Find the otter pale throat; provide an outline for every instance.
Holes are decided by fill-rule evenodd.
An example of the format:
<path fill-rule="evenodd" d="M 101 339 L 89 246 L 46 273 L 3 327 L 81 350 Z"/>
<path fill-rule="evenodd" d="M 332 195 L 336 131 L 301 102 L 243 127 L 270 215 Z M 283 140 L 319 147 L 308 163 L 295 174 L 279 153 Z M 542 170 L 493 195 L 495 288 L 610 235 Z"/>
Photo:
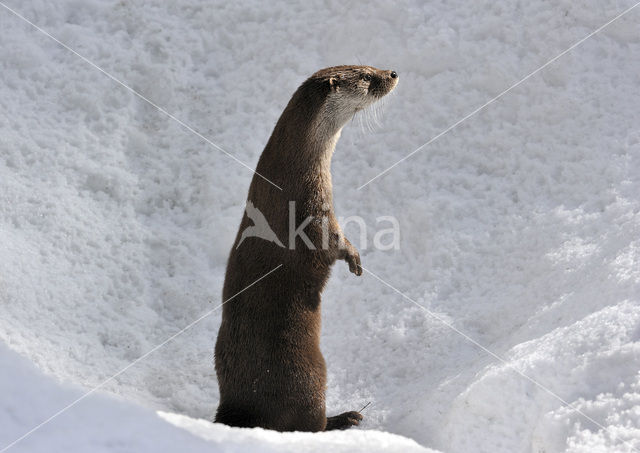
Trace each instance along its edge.
<path fill-rule="evenodd" d="M 214 421 L 233 426 L 266 428 L 281 431 L 318 431 L 347 428 L 358 424 L 363 416 L 355 410 L 327 418 L 325 412 L 326 366 L 320 350 L 320 296 L 335 260 L 345 260 L 354 274 L 362 275 L 359 252 L 344 236 L 334 215 L 330 166 L 331 158 L 342 129 L 355 113 L 367 107 L 393 90 L 398 82 L 397 72 L 365 66 L 338 66 L 320 70 L 307 79 L 296 91 L 279 119 L 259 160 L 256 171 L 273 183 L 255 175 L 250 185 L 247 204 L 260 211 L 281 243 L 256 237 L 241 237 L 242 232 L 253 224 L 245 212 L 228 260 L 223 292 L 223 314 L 215 349 L 215 364 L 220 392 L 220 401 Z M 305 237 L 290 234 L 289 222 L 290 202 L 295 202 L 295 228 L 309 218 L 323 220 L 310 222 L 304 229 Z M 277 270 L 260 282 L 251 284 L 280 265 Z"/>

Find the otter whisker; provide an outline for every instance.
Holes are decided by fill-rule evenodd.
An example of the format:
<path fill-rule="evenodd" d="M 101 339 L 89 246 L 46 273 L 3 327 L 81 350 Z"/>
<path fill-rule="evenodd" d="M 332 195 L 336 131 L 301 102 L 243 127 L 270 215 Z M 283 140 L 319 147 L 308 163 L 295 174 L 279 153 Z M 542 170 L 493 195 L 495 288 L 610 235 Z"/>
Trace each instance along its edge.
<path fill-rule="evenodd" d="M 365 130 L 365 125 L 363 117 L 363 114 L 358 112 L 354 115 L 358 117 L 359 129 L 359 130 L 363 137 L 364 136 L 366 131 Z"/>
<path fill-rule="evenodd" d="M 367 124 L 369 132 L 373 132 L 375 129 L 375 123 L 373 115 L 373 111 L 370 109 L 368 109 L 366 118 L 367 120 Z"/>
<path fill-rule="evenodd" d="M 375 103 L 377 104 L 373 104 L 373 118 L 377 127 L 380 127 L 381 123 L 380 119 L 381 113 L 380 107 L 380 103 Z"/>

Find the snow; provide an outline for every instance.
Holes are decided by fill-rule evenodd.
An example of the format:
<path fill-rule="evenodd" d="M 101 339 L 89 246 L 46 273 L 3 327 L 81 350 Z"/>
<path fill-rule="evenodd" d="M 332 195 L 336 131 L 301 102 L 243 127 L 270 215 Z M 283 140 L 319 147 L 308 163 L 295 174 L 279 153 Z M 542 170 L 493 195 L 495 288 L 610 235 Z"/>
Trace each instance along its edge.
<path fill-rule="evenodd" d="M 356 444 L 365 451 L 380 452 L 430 452 L 412 440 L 388 433 L 370 430 L 315 434 L 309 433 L 281 433 L 260 429 L 236 429 L 204 420 L 196 420 L 183 415 L 152 411 L 110 396 L 92 393 L 5 451 L 52 452 L 88 451 L 93 452 L 174 452 L 178 451 L 199 452 L 291 452 L 295 451 L 324 452 L 328 451 L 343 452 L 351 451 Z M 0 349 L 0 363 L 5 371 L 0 376 L 0 384 L 4 395 L 0 403 L 0 423 L 3 428 L 0 437 L 3 449 L 25 434 L 25 427 L 36 427 L 82 397 L 84 393 L 80 388 L 60 384 L 45 376 L 26 360 L 2 345 Z"/>
<path fill-rule="evenodd" d="M 1 449 L 208 312 L 212 313 L 7 451 L 254 451 L 409 451 L 478 452 L 628 452 L 640 450 L 640 131 L 636 117 L 640 98 L 640 6 L 627 14 L 361 190 L 357 188 L 629 7 L 633 0 L 430 2 L 265 2 L 173 2 L 2 0 L 7 5 L 253 168 L 279 114 L 299 83 L 320 67 L 361 62 L 398 71 L 401 81 L 384 106 L 380 124 L 367 131 L 356 120 L 344 130 L 332 163 L 336 213 L 343 217 L 359 215 L 367 222 L 367 247 L 359 243 L 356 224 L 346 225 L 347 236 L 360 248 L 364 267 L 410 298 L 406 299 L 370 274 L 356 278 L 339 262 L 323 296 L 322 348 L 328 365 L 328 413 L 357 409 L 370 400 L 362 427 L 348 432 L 312 434 L 233 429 L 210 423 L 219 397 L 212 360 L 226 258 L 241 217 L 251 172 L 5 9 L 0 7 L 0 321 Z M 401 228 L 401 249 L 375 250 L 371 245 L 380 216 L 395 216 Z M 498 360 L 408 300 L 412 299 L 498 356 Z"/>

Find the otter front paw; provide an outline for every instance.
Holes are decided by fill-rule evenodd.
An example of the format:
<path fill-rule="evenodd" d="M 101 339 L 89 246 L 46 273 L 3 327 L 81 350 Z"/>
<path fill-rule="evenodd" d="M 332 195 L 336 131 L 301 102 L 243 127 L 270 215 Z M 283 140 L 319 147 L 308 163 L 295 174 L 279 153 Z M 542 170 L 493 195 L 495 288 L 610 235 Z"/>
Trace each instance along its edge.
<path fill-rule="evenodd" d="M 361 276 L 363 272 L 361 264 L 361 261 L 359 253 L 356 249 L 352 247 L 348 251 L 345 260 L 348 263 L 350 272 L 351 272 L 358 276 Z"/>

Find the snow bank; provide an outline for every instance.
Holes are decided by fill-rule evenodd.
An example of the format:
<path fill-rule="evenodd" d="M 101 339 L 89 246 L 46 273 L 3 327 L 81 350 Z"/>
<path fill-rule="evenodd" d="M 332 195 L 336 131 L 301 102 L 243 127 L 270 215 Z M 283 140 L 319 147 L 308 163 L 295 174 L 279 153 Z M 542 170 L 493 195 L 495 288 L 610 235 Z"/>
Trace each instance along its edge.
<path fill-rule="evenodd" d="M 410 441 L 367 431 L 382 430 L 406 436 L 430 448 L 453 452 L 630 451 L 629 443 L 640 449 L 638 350 L 640 336 L 640 129 L 638 122 L 640 58 L 639 10 L 634 10 L 362 190 L 361 185 L 634 3 L 630 1 L 491 1 L 434 3 L 373 1 L 366 5 L 335 2 L 168 2 L 10 0 L 10 6 L 253 167 L 280 112 L 299 83 L 318 68 L 357 61 L 399 71 L 400 85 L 385 106 L 382 126 L 363 132 L 357 121 L 345 129 L 333 162 L 337 214 L 362 216 L 368 224 L 368 246 L 359 243 L 364 266 L 507 361 L 490 356 L 371 276 L 356 278 L 339 262 L 324 295 L 322 347 L 329 367 L 328 412 L 356 409 L 371 401 L 362 431 L 315 436 L 244 433 L 186 418 L 210 419 L 218 401 L 212 356 L 219 315 L 217 311 L 107 384 L 104 390 L 129 402 L 114 402 L 103 395 L 82 418 L 82 403 L 70 410 L 64 432 L 45 427 L 39 432 L 80 445 L 94 438 L 111 449 L 145 447 L 134 435 L 117 438 L 116 424 L 84 423 L 86 429 L 71 431 L 73 424 L 103 410 L 120 419 L 140 418 L 139 432 L 158 433 L 198 446 L 215 438 L 238 439 L 273 449 L 350 440 L 408 447 Z M 0 310 L 0 339 L 54 379 L 91 389 L 219 304 L 226 257 L 240 219 L 252 173 L 0 7 Z M 372 250 L 377 217 L 395 215 L 401 226 L 401 250 Z M 11 436 L 27 431 L 79 391 L 54 388 L 51 403 L 32 416 L 14 419 Z M 530 376 L 573 408 L 515 373 L 512 367 Z M 17 399 L 2 397 L 3 418 L 10 417 Z M 187 431 L 170 428 L 149 409 L 178 415 L 161 416 Z M 352 239 L 359 235 L 353 223 L 345 228 Z M 9 358 L 7 369 L 21 369 L 21 363 Z"/>
<path fill-rule="evenodd" d="M 357 449 L 374 452 L 430 452 L 413 441 L 396 435 L 375 431 L 352 431 L 314 435 L 310 433 L 280 433 L 259 429 L 234 429 L 202 420 L 195 420 L 185 416 L 161 412 L 157 413 L 106 395 L 90 394 L 6 451 L 47 452 L 158 452 L 256 452 L 260 453 L 304 451 L 315 452 L 345 452 Z M 25 434 L 25 427 L 34 427 L 82 397 L 85 392 L 68 385 L 62 385 L 43 375 L 28 361 L 0 344 L 0 364 L 4 370 L 0 377 L 0 386 L 3 396 L 0 402 L 0 444 L 3 449 Z"/>

